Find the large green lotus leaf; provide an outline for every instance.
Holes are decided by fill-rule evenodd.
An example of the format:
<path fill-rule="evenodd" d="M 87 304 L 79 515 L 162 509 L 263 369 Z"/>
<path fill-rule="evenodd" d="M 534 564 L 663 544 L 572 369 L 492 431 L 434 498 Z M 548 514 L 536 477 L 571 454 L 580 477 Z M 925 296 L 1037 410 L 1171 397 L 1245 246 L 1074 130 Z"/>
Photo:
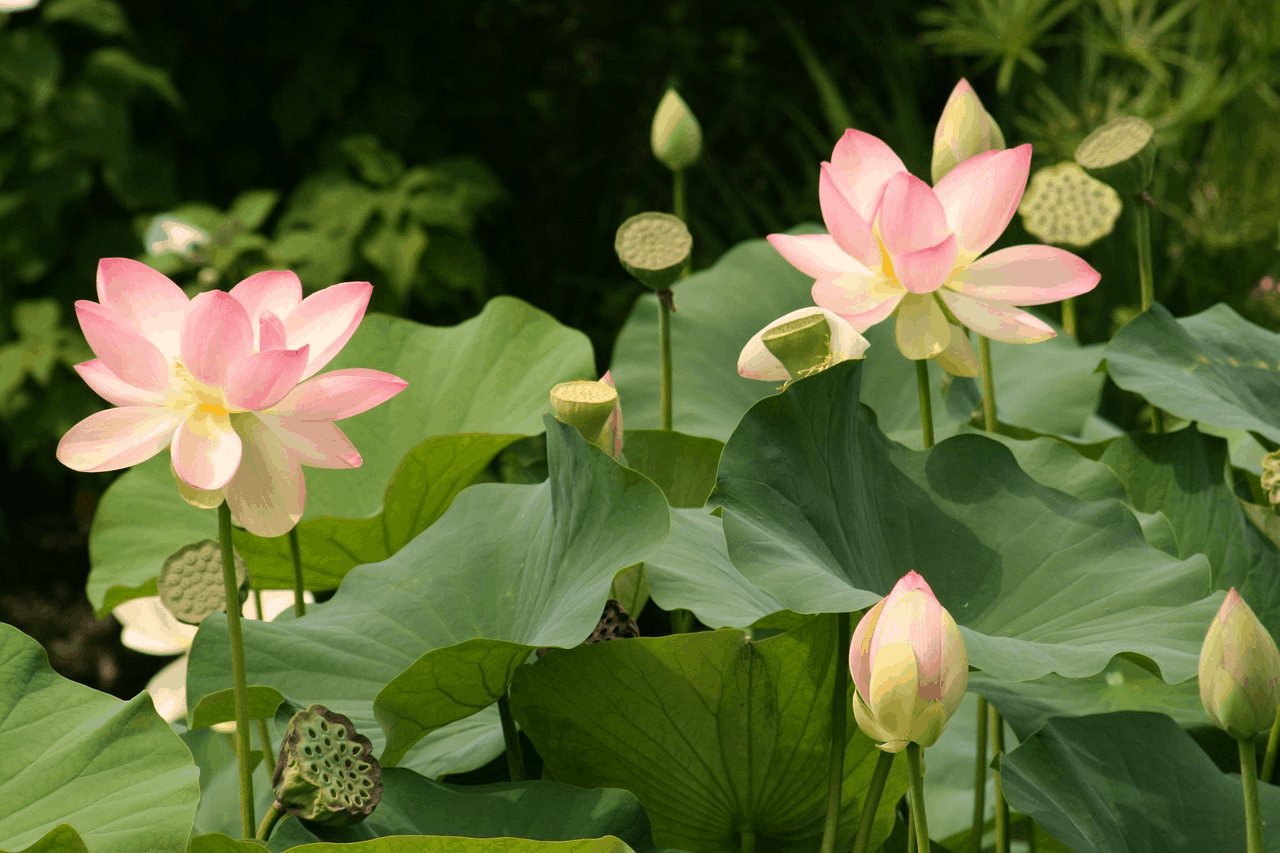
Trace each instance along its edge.
<path fill-rule="evenodd" d="M 723 443 L 718 440 L 671 431 L 638 429 L 625 431 L 625 464 L 647 476 L 662 489 L 672 508 L 699 508 L 703 506 L 715 483 L 716 471 Z"/>
<path fill-rule="evenodd" d="M 1211 565 L 1213 589 L 1222 590 L 1236 587 L 1272 635 L 1280 636 L 1280 548 L 1250 521 L 1230 486 L 1227 444 L 1223 439 L 1203 434 L 1192 426 L 1169 434 L 1134 434 L 1113 442 L 1102 458 L 1123 482 L 1134 505 L 1145 512 L 1160 512 L 1169 518 L 1177 534 L 1179 553 L 1183 558 L 1194 554 L 1206 554 Z"/>
<path fill-rule="evenodd" d="M 1280 335 L 1248 322 L 1227 305 L 1218 304 L 1198 314 L 1178 319 L 1157 303 L 1121 328 L 1106 347 L 1104 364 L 1118 386 L 1137 393 L 1156 406 L 1182 418 L 1208 423 L 1222 428 L 1252 430 L 1276 442 L 1280 439 Z"/>
<path fill-rule="evenodd" d="M 757 643 L 732 630 L 617 641 L 554 652 L 519 672 L 511 687 L 512 711 L 556 780 L 585 787 L 623 787 L 636 795 L 650 817 L 656 842 L 701 853 L 729 853 L 740 849 L 742 829 L 754 829 L 756 849 L 776 851 L 815 850 L 825 818 L 830 747 L 830 711 L 835 669 L 846 665 L 844 653 L 836 649 L 835 618 L 822 616 L 793 631 Z M 849 718 L 838 850 L 849 846 L 879 751 Z M 906 788 L 905 765 L 899 761 L 891 774 L 876 820 L 872 849 L 889 834 L 894 804 Z"/>
<path fill-rule="evenodd" d="M 348 344 L 326 369 L 358 367 L 385 370 L 409 381 L 408 387 L 387 403 L 339 423 L 363 456 L 362 467 L 350 470 L 305 469 L 308 502 L 298 530 L 308 588 L 331 590 L 354 565 L 383 560 L 441 515 L 451 501 L 499 451 L 520 436 L 540 432 L 549 388 L 557 382 L 585 377 L 593 373 L 591 348 L 585 336 L 515 298 L 496 296 L 479 316 L 453 327 L 433 327 L 382 315 L 368 315 Z M 216 537 L 216 514 L 192 508 L 178 496 L 165 452 L 121 476 L 104 494 L 90 536 L 91 573 L 86 592 L 100 615 L 129 598 L 155 594 L 154 579 L 167 556 L 190 542 Z M 292 588 L 292 564 L 286 537 L 268 541 L 238 529 L 235 538 L 258 588 Z"/>
<path fill-rule="evenodd" d="M 395 836 L 350 843 L 321 842 L 306 844 L 293 848 L 301 853 L 636 853 L 625 842 L 613 837 L 564 841 L 541 841 L 518 838 L 495 838 L 481 839 L 453 837 Z M 220 834 L 196 836 L 187 849 L 187 853 L 251 853 L 267 849 L 252 841 L 239 841 Z"/>
<path fill-rule="evenodd" d="M 301 618 L 277 622 L 250 621 L 243 624 L 249 680 L 278 689 L 302 706 L 317 701 L 345 714 L 381 749 L 380 759 L 393 766 L 420 737 L 486 707 L 502 695 L 513 672 L 534 648 L 577 645 L 591 633 L 600 618 L 614 574 L 660 547 L 669 529 L 669 509 L 660 491 L 642 475 L 615 463 L 571 428 L 547 416 L 549 480 L 534 486 L 480 484 L 461 493 L 445 516 L 390 559 L 349 572 L 334 598 Z M 225 616 L 216 613 L 203 623 L 191 649 L 187 686 L 189 703 L 230 685 Z M 386 744 L 374 724 L 375 712 L 387 733 Z"/>
<path fill-rule="evenodd" d="M 80 835 L 69 825 L 63 824 L 56 827 L 39 840 L 21 851 L 13 851 L 13 853 L 90 853 Z"/>
<path fill-rule="evenodd" d="M 382 772 L 383 798 L 368 819 L 350 827 L 328 828 L 285 819 L 276 828 L 268 843 L 269 850 L 280 851 L 315 841 L 350 842 L 397 835 L 453 836 L 482 838 L 506 836 L 548 841 L 568 840 L 611 835 L 622 839 L 639 853 L 655 851 L 648 819 L 638 800 L 628 792 L 616 789 L 583 789 L 553 782 L 537 781 L 470 786 L 458 786 L 435 782 L 404 768 L 388 768 Z"/>
<path fill-rule="evenodd" d="M 155 711 L 149 696 L 143 692 L 127 703 L 54 674 L 41 644 L 11 626 L 0 623 L 0 804 L 0 849 L 14 852 L 39 842 L 63 823 L 73 828 L 91 853 L 135 853 L 139 850 L 181 850 L 187 841 L 200 793 L 196 765 L 177 735 Z M 44 843 L 71 844 L 64 833 Z"/>
<path fill-rule="evenodd" d="M 780 395 L 761 401 L 746 415 L 725 448 L 713 501 L 722 505 L 728 554 L 745 578 L 794 611 L 804 613 L 852 611 L 871 605 L 911 569 L 921 572 L 962 628 L 972 665 L 1008 680 L 1027 680 L 1053 672 L 1075 678 L 1100 672 L 1115 653 L 1130 652 L 1150 657 L 1172 683 L 1195 674 L 1200 644 L 1222 596 L 1209 594 L 1208 566 L 1202 556 L 1180 561 L 1150 547 L 1130 510 L 1116 500 L 1082 501 L 1031 480 L 1002 444 L 981 435 L 958 435 L 927 451 L 911 451 L 884 438 L 871 412 L 858 404 L 858 364 L 845 363 L 798 383 Z"/>
<path fill-rule="evenodd" d="M 1033 818 L 1051 834 L 1078 853 L 1168 853 L 1172 851 L 1233 851 L 1246 849 L 1241 784 L 1238 774 L 1224 774 L 1176 722 L 1163 714 L 1131 711 L 1080 717 L 1055 717 L 1002 760 L 1003 793 L 1012 808 Z M 1280 825 L 1280 788 L 1259 784 L 1264 825 Z M 1266 832 L 1266 851 L 1280 851 L 1280 833 Z"/>
<path fill-rule="evenodd" d="M 665 610 L 684 608 L 692 611 L 702 624 L 712 627 L 749 627 L 761 619 L 786 608 L 777 599 L 750 584 L 729 560 L 720 518 L 700 509 L 673 509 L 670 535 L 664 545 L 644 561 L 650 593 L 655 602 Z"/>

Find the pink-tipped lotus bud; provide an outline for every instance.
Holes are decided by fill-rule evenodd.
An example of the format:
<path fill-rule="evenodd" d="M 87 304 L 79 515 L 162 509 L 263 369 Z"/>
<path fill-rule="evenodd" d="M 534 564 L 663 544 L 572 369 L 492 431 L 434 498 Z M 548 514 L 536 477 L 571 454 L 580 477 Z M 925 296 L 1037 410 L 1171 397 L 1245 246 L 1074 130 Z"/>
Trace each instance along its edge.
<path fill-rule="evenodd" d="M 1280 653 L 1275 642 L 1237 591 L 1232 587 L 1208 630 L 1199 659 L 1199 687 L 1202 703 L 1211 721 L 1236 739 L 1247 738 L 1270 729 L 1280 708 Z"/>
<path fill-rule="evenodd" d="M 860 621 L 853 635 L 850 651 L 850 668 L 856 691 L 853 710 L 859 727 L 886 752 L 899 752 L 912 742 L 926 748 L 936 742 L 964 697 L 968 681 L 968 660 L 964 641 L 953 618 L 937 600 L 924 578 L 912 571 L 900 579 L 888 596 L 872 607 Z"/>
<path fill-rule="evenodd" d="M 1006 147 L 1002 133 L 996 122 L 985 109 L 976 93 L 967 81 L 962 78 L 951 93 L 935 131 L 931 172 L 933 185 L 937 185 L 944 176 L 966 159 L 991 150 L 1002 150 Z"/>
<path fill-rule="evenodd" d="M 668 88 L 655 113 L 651 129 L 651 146 L 655 157 L 673 172 L 681 171 L 696 162 L 700 155 L 702 144 L 702 134 L 699 123 L 688 106 L 674 89 Z"/>

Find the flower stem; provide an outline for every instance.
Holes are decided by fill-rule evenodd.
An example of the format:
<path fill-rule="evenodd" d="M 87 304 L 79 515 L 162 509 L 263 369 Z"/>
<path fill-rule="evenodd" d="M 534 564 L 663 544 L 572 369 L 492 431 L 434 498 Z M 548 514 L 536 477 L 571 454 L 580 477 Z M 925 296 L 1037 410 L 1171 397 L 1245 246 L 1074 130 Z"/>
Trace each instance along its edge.
<path fill-rule="evenodd" d="M 270 739 L 269 730 L 265 719 L 257 720 L 259 729 L 259 733 L 263 748 L 263 761 L 264 767 L 267 771 L 268 779 L 272 775 L 274 767 L 272 763 L 274 752 Z"/>
<path fill-rule="evenodd" d="M 831 747 L 827 809 L 820 849 L 820 853 L 834 853 L 839 822 L 844 772 L 844 761 L 848 708 L 847 694 L 850 672 L 847 664 L 850 644 L 850 616 L 847 612 L 834 614 L 836 621 L 835 671 L 831 710 Z"/>
<path fill-rule="evenodd" d="M 982 400 L 984 420 L 984 428 L 987 432 L 995 433 L 997 429 L 996 399 L 989 338 L 979 335 L 979 344 L 983 393 Z"/>
<path fill-rule="evenodd" d="M 894 758 L 894 753 L 881 751 L 864 799 L 859 825 L 853 848 L 853 853 L 867 853 L 875 817 Z"/>
<path fill-rule="evenodd" d="M 1278 712 L 1269 734 L 1262 770 L 1259 778 L 1265 783 L 1270 783 L 1272 778 L 1276 761 L 1278 742 L 1280 742 L 1280 714 Z"/>
<path fill-rule="evenodd" d="M 1260 809 L 1255 748 L 1255 736 L 1237 739 L 1240 758 L 1246 820 L 1247 842 L 1247 853 L 1263 853 L 1262 819 Z"/>
<path fill-rule="evenodd" d="M 295 602 L 294 607 L 296 617 L 302 617 L 306 614 L 305 601 L 305 589 L 298 533 L 296 525 L 290 529 L 288 534 L 294 572 Z"/>
<path fill-rule="evenodd" d="M 756 834 L 754 828 L 744 828 L 740 830 L 740 853 L 754 853 L 756 845 Z"/>
<path fill-rule="evenodd" d="M 993 755 L 997 758 L 993 775 L 995 786 L 994 804 L 995 808 L 995 826 L 996 840 L 995 853 L 1009 853 L 1010 849 L 1009 827 L 1010 817 L 1008 806 L 1003 796 L 1001 764 L 1004 750 L 1003 718 L 994 706 L 989 706 L 990 737 Z"/>
<path fill-rule="evenodd" d="M 278 821 L 287 814 L 279 801 L 274 801 L 265 814 L 262 822 L 259 827 L 255 838 L 266 842 Z"/>
<path fill-rule="evenodd" d="M 510 778 L 514 782 L 527 780 L 522 750 L 514 720 L 511 714 L 507 695 L 504 693 L 498 700 L 498 705 L 501 723 L 506 749 Z"/>
<path fill-rule="evenodd" d="M 906 748 L 909 775 L 908 779 L 911 798 L 911 814 L 919 849 L 925 851 L 929 850 L 929 836 L 925 806 L 923 782 L 922 748 L 918 743 L 910 742 Z"/>
<path fill-rule="evenodd" d="M 239 589 L 235 573 L 232 539 L 232 521 L 229 507 L 225 500 L 218 508 L 228 632 L 231 645 L 234 707 L 237 728 L 235 733 L 240 782 L 242 827 L 243 837 L 252 839 L 255 825 L 250 740 L 246 669 L 244 659 L 244 648 L 241 624 Z"/>
<path fill-rule="evenodd" d="M 1074 297 L 1068 297 L 1061 302 L 1061 313 L 1063 329 L 1066 334 L 1076 338 L 1077 334 L 1077 322 L 1075 301 Z"/>
<path fill-rule="evenodd" d="M 987 755 L 987 731 L 988 703 L 985 697 L 979 696 L 977 713 L 978 719 L 975 769 L 974 776 L 974 807 L 971 833 L 974 853 L 981 853 L 985 824 L 985 785 L 988 760 Z"/>
<path fill-rule="evenodd" d="M 1141 309 L 1144 313 L 1150 309 L 1154 301 L 1154 284 L 1150 227 L 1150 211 L 1153 203 L 1149 194 L 1144 191 L 1135 198 L 1135 241 L 1137 245 L 1139 270 Z M 1152 406 L 1152 432 L 1163 433 L 1163 413 L 1159 408 Z"/>
<path fill-rule="evenodd" d="M 660 382 L 660 395 L 661 429 L 670 431 L 673 427 L 672 404 L 672 354 L 670 324 L 671 307 L 670 303 L 671 291 L 667 290 L 658 294 L 659 310 L 659 337 L 661 377 Z"/>
<path fill-rule="evenodd" d="M 930 449 L 934 444 L 934 433 L 928 367 L 928 362 L 924 360 L 915 360 L 917 378 L 919 402 L 921 417 L 921 426 L 924 449 Z"/>
<path fill-rule="evenodd" d="M 917 849 L 917 844 L 915 826 L 909 814 L 907 825 L 907 845 L 906 849 L 907 853 L 916 853 Z"/>

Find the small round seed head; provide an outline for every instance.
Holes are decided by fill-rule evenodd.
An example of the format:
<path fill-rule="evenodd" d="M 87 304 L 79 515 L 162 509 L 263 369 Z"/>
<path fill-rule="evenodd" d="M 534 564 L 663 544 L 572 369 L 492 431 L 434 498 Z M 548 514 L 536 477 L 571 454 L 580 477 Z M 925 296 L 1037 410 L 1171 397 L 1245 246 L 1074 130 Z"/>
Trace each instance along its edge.
<path fill-rule="evenodd" d="M 177 619 L 188 624 L 198 624 L 212 612 L 226 610 L 226 597 L 223 573 L 221 548 L 218 542 L 208 539 L 184 547 L 167 558 L 157 578 L 157 590 L 163 604 Z M 239 590 L 239 607 L 247 598 L 250 580 L 245 562 L 239 554 L 233 551 L 236 578 Z"/>
<path fill-rule="evenodd" d="M 1120 196 L 1109 185 L 1093 178 L 1076 163 L 1069 161 L 1038 170 L 1032 177 L 1019 207 L 1027 231 L 1046 243 L 1063 244 L 1084 247 L 1111 233 L 1122 207 Z"/>

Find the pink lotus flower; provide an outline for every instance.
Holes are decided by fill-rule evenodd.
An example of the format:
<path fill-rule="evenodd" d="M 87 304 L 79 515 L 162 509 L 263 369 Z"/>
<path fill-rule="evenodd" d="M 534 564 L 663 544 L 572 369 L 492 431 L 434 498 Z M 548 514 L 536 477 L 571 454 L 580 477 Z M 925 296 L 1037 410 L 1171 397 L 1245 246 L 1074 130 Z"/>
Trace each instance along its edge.
<path fill-rule="evenodd" d="M 214 507 L 226 499 L 236 522 L 257 535 L 274 536 L 287 532 L 303 514 L 306 484 L 298 465 L 328 468 L 355 468 L 363 462 L 358 452 L 334 422 L 379 405 L 406 387 L 404 379 L 368 368 L 339 370 L 310 379 L 340 351 L 360 324 L 373 288 L 367 282 L 348 282 L 328 287 L 304 299 L 297 275 L 287 271 L 267 271 L 250 276 L 228 292 L 209 291 L 190 300 L 169 278 L 134 260 L 116 258 L 100 260 L 97 273 L 98 302 L 77 301 L 77 315 L 89 346 L 98 357 L 75 366 L 92 390 L 117 407 L 97 413 L 76 424 L 59 442 L 57 459 L 76 471 L 110 471 L 138 464 L 170 446 L 173 470 L 183 497 L 197 506 Z"/>
<path fill-rule="evenodd" d="M 933 187 L 908 173 L 897 155 L 879 138 L 850 128 L 835 147 L 831 162 L 823 162 L 818 193 L 829 235 L 769 235 L 769 241 L 793 266 L 816 279 L 811 293 L 815 304 L 839 314 L 860 332 L 897 312 L 896 338 L 900 351 L 909 359 L 941 358 L 939 363 L 955 372 L 972 359 L 970 347 L 950 318 L 994 340 L 1032 344 L 1055 335 L 1050 326 L 1016 307 L 1043 304 L 1082 294 L 1096 286 L 1100 275 L 1079 257 L 1054 246 L 1020 245 L 982 256 L 1006 228 L 1018 206 L 1028 179 L 1031 145 L 982 153 L 955 166 Z"/>

